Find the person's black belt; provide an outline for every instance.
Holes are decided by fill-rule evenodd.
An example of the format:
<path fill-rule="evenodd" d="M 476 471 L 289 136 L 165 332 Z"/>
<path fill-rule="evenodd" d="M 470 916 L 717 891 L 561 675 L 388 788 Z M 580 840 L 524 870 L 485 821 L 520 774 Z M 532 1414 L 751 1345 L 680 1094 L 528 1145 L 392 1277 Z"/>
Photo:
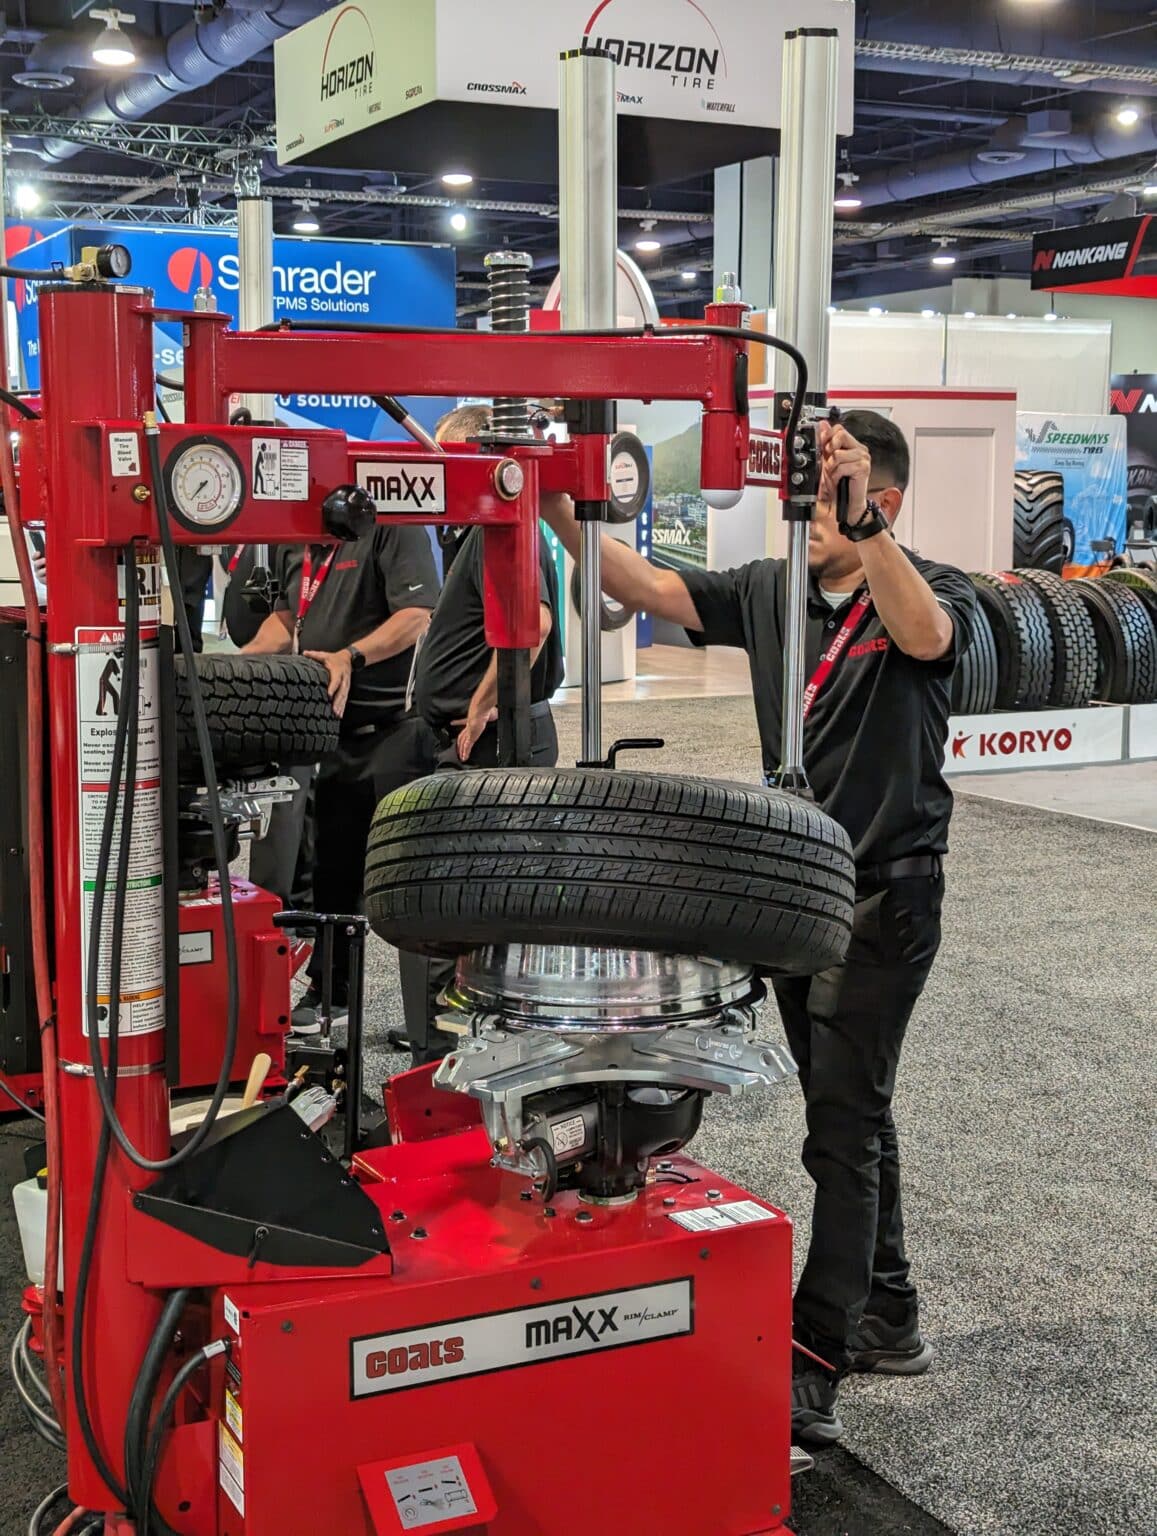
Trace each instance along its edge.
<path fill-rule="evenodd" d="M 939 878 L 943 872 L 943 857 L 937 854 L 908 857 L 871 866 L 857 867 L 857 884 L 863 886 L 884 885 L 894 880 L 910 878 Z"/>

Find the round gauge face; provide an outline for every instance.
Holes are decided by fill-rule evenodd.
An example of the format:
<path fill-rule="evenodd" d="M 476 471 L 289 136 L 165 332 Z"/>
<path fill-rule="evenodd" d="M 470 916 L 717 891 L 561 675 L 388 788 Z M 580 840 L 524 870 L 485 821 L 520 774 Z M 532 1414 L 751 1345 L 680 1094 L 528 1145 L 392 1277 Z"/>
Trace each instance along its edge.
<path fill-rule="evenodd" d="M 108 275 L 117 279 L 122 279 L 130 274 L 131 268 L 131 256 L 127 248 L 122 245 L 113 244 L 104 248 L 104 257 L 108 270 Z"/>
<path fill-rule="evenodd" d="M 245 495 L 245 479 L 240 461 L 227 445 L 209 436 L 188 441 L 175 449 L 166 466 L 166 476 L 170 500 L 175 512 L 186 525 L 201 528 L 217 528 L 230 522 L 240 509 Z"/>

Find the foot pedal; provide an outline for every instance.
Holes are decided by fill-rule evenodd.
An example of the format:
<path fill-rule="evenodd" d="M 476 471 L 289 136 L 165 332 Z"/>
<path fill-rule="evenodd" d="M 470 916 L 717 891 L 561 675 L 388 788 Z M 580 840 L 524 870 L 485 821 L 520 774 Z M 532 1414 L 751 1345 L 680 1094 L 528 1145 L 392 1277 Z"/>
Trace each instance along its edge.
<path fill-rule="evenodd" d="M 794 1443 L 790 1448 L 790 1474 L 793 1478 L 798 1475 L 805 1473 L 813 1469 L 815 1464 L 814 1459 L 806 1450 Z"/>

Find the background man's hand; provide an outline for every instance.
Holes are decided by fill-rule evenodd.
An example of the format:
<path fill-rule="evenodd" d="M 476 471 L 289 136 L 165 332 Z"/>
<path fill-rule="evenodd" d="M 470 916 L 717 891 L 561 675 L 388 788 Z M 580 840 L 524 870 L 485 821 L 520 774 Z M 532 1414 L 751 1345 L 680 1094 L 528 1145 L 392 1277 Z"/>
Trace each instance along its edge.
<path fill-rule="evenodd" d="M 472 707 L 464 722 L 453 722 L 461 727 L 455 743 L 459 761 L 467 762 L 475 745 L 488 726 L 496 722 L 499 714 L 495 707 L 478 709 Z"/>
<path fill-rule="evenodd" d="M 347 650 L 336 652 L 310 651 L 303 652 L 306 657 L 317 660 L 326 666 L 329 677 L 328 694 L 335 713 L 338 717 L 342 717 L 348 699 L 352 677 L 352 661 Z"/>

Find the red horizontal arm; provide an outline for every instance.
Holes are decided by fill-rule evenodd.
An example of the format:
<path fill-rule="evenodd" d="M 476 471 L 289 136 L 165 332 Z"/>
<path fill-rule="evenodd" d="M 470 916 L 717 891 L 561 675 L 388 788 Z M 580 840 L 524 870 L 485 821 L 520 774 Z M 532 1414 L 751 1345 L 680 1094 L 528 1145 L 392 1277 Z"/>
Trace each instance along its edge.
<path fill-rule="evenodd" d="M 547 333 L 504 335 L 458 332 L 346 333 L 311 332 L 239 333 L 225 330 L 217 316 L 191 316 L 186 320 L 189 336 L 185 355 L 186 419 L 209 423 L 218 420 L 230 394 L 321 392 L 418 396 L 500 396 L 699 401 L 709 411 L 736 411 L 736 360 L 744 344 L 726 337 L 696 337 L 659 333 L 646 337 L 580 337 Z"/>

